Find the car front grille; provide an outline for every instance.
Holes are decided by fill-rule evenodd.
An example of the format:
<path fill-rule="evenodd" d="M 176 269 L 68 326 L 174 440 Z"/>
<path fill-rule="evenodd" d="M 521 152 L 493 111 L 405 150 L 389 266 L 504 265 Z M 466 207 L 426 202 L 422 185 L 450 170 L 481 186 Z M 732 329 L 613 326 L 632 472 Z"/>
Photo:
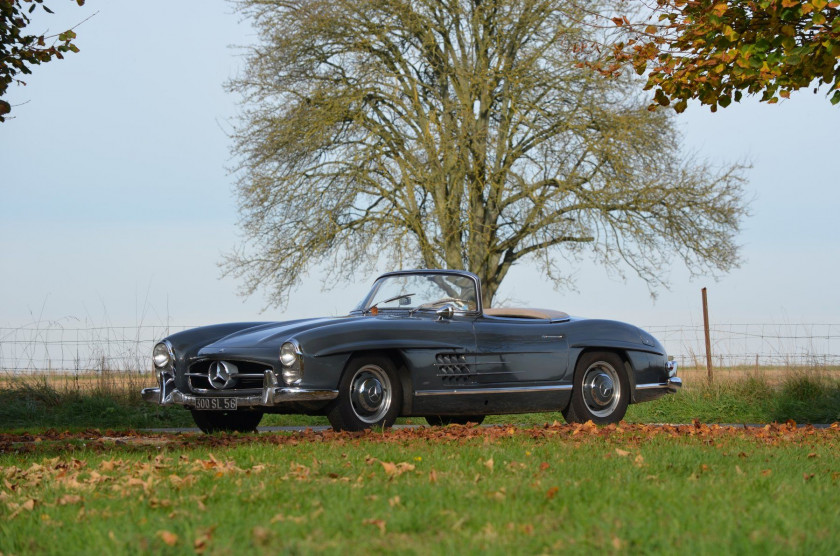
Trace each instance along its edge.
<path fill-rule="evenodd" d="M 220 396 L 253 395 L 261 392 L 264 380 L 264 374 L 266 370 L 273 370 L 271 366 L 262 363 L 238 360 L 229 360 L 207 359 L 193 363 L 186 374 L 189 381 L 190 390 L 194 393 L 212 396 Z M 221 365 L 225 372 L 220 375 L 210 371 L 214 364 Z M 229 373 L 234 367 L 237 372 Z M 211 383 L 211 374 L 214 379 Z"/>

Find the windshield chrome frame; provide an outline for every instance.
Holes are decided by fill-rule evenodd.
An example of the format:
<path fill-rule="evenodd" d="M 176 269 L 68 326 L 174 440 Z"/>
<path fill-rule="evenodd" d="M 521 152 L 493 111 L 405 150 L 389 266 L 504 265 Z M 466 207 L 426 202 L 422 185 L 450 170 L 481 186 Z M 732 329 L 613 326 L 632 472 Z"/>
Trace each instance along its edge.
<path fill-rule="evenodd" d="M 411 270 L 402 270 L 389 272 L 381 275 L 374 281 L 374 285 L 359 305 L 349 313 L 352 314 L 364 313 L 378 290 L 377 284 L 383 279 L 393 276 L 416 275 L 453 275 L 468 278 L 473 281 L 476 294 L 476 310 L 464 310 L 456 309 L 455 314 L 460 315 L 479 315 L 483 314 L 482 295 L 480 279 L 474 274 L 470 272 L 462 270 L 438 269 L 413 269 Z M 421 311 L 426 312 L 427 309 L 413 309 L 412 312 Z M 387 311 L 401 310 L 399 309 L 383 309 Z"/>

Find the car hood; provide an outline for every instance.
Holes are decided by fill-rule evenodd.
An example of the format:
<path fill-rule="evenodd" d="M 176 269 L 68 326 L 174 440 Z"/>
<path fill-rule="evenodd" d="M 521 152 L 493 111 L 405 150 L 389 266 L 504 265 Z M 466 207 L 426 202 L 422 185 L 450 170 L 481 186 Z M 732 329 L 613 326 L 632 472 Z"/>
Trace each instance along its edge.
<path fill-rule="evenodd" d="M 201 350 L 202 354 L 236 349 L 261 348 L 279 346 L 297 333 L 358 318 L 351 316 L 343 317 L 317 318 L 290 321 L 267 323 L 243 329 L 228 335 L 206 346 Z"/>

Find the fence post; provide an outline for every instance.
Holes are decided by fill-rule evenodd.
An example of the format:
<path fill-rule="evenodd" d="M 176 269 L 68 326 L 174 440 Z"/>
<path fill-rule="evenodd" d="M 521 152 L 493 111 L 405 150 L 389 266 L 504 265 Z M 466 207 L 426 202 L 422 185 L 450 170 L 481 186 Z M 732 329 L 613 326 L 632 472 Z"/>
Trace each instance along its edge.
<path fill-rule="evenodd" d="M 709 382 L 713 381 L 712 364 L 711 344 L 710 339 L 710 330 L 708 313 L 707 292 L 707 288 L 703 287 L 702 290 L 702 302 L 704 323 L 705 345 L 706 353 L 707 375 Z"/>

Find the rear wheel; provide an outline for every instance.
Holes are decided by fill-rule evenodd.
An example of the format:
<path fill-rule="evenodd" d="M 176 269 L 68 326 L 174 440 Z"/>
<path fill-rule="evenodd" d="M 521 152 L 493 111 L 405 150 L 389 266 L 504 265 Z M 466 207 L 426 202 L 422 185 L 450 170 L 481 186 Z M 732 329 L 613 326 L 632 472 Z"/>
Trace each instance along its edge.
<path fill-rule="evenodd" d="M 428 416 L 425 418 L 428 424 L 432 426 L 444 426 L 452 424 L 464 425 L 471 423 L 479 425 L 484 421 L 485 415 L 462 416 L 438 415 L 433 416 Z"/>
<path fill-rule="evenodd" d="M 575 372 L 571 404 L 562 412 L 567 423 L 582 423 L 590 420 L 597 424 L 606 424 L 619 422 L 625 415 L 629 403 L 630 389 L 624 363 L 618 355 L 608 352 L 593 352 L 584 354 L 579 360 Z"/>
<path fill-rule="evenodd" d="M 402 402 L 402 393 L 396 371 L 392 362 L 387 357 L 372 355 L 353 359 L 349 364 L 343 375 L 339 385 L 339 395 L 326 414 L 334 430 L 358 431 L 376 427 L 391 427 L 400 413 Z"/>
<path fill-rule="evenodd" d="M 254 432 L 259 424 L 263 416 L 262 411 L 211 411 L 191 410 L 192 416 L 196 424 L 201 431 L 208 434 L 216 432 Z"/>

